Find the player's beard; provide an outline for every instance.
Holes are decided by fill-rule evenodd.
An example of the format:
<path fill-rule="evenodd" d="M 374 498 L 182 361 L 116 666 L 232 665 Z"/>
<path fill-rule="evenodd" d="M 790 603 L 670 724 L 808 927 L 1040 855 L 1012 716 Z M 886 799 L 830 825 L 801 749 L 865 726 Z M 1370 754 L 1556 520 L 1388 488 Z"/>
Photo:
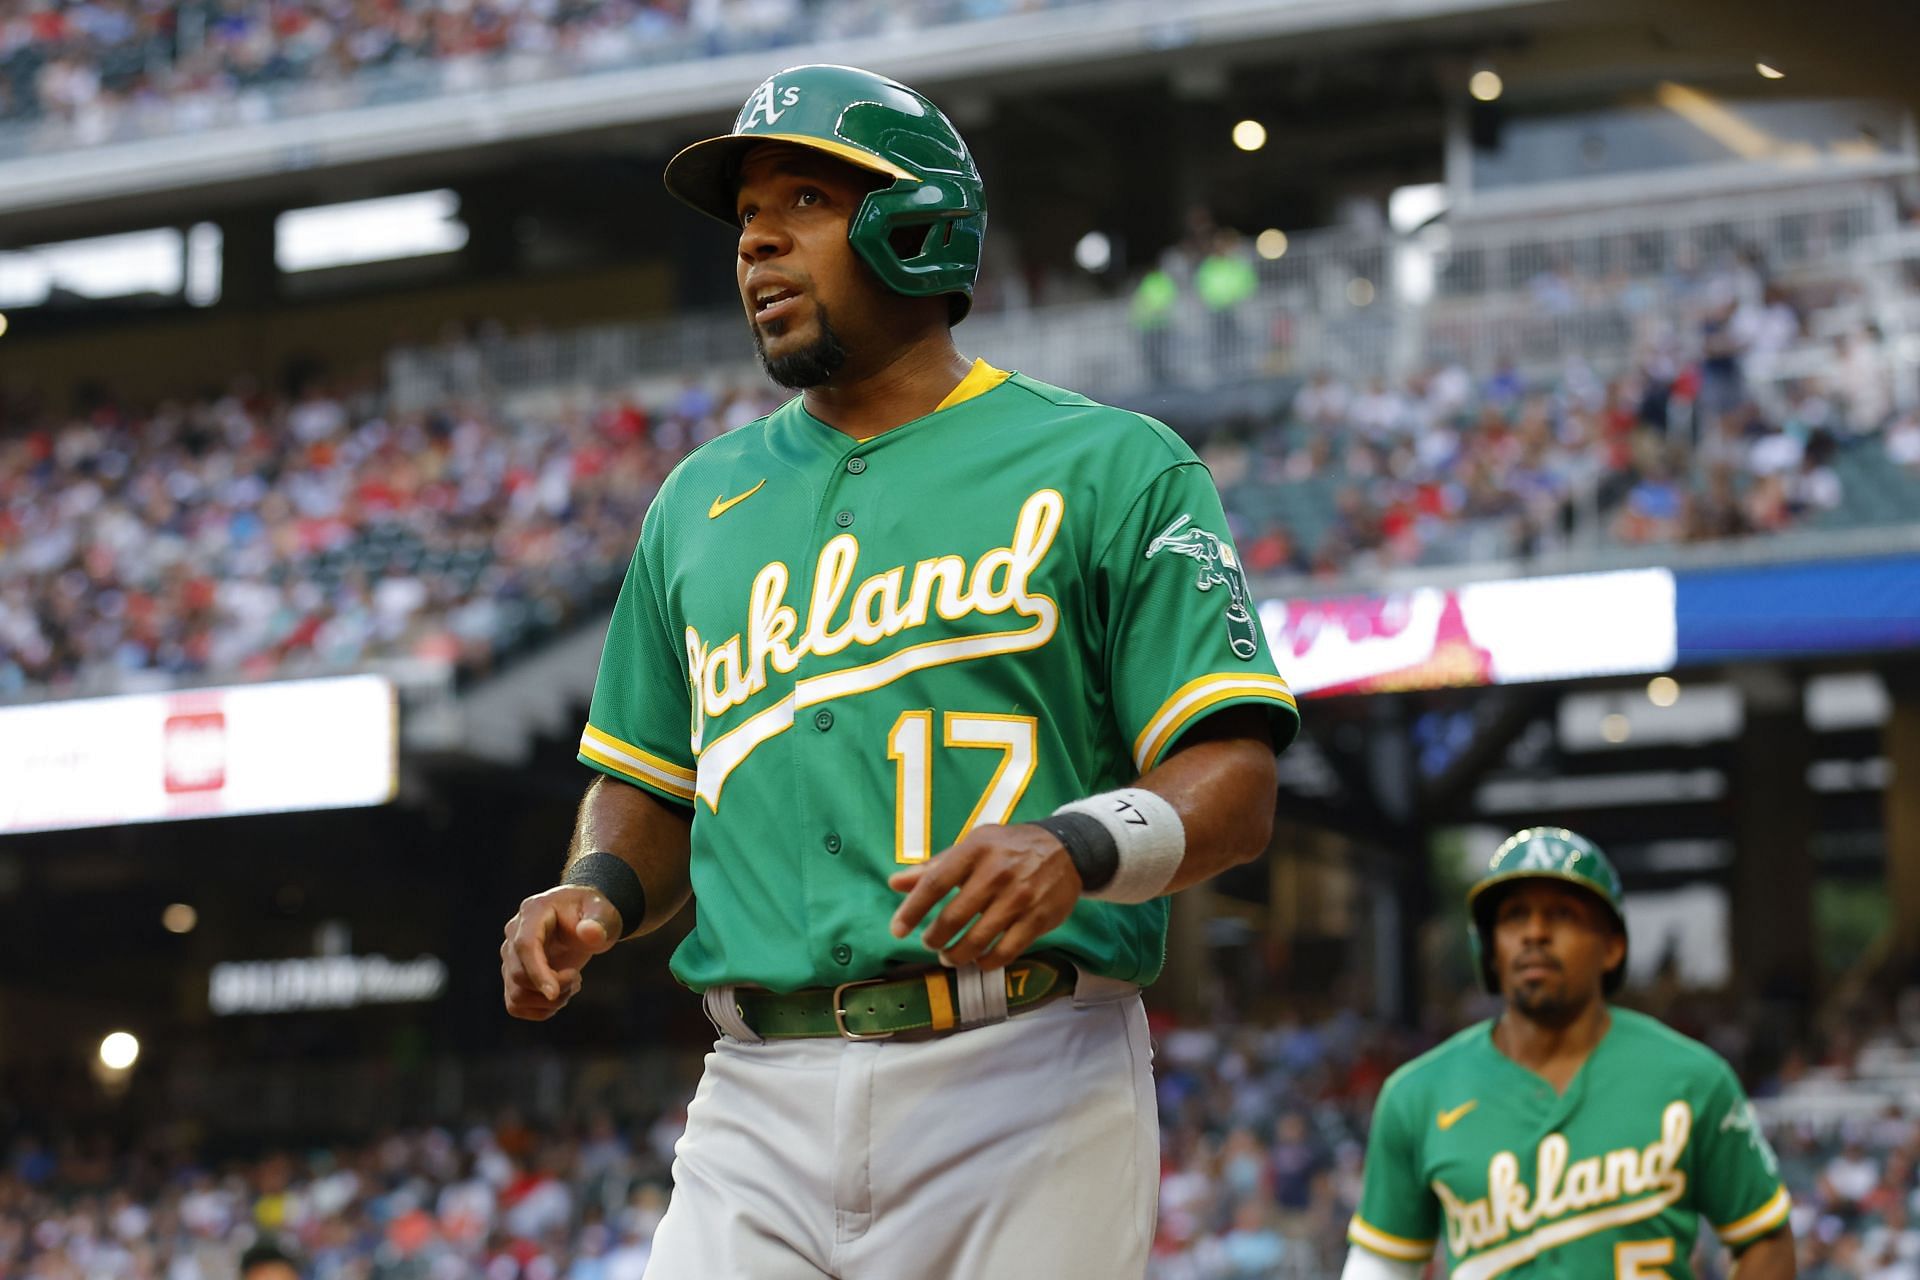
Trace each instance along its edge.
<path fill-rule="evenodd" d="M 1558 1028 L 1570 1025 L 1586 1010 L 1589 1000 L 1569 984 L 1562 968 L 1554 980 L 1528 983 L 1514 982 L 1507 987 L 1506 1000 L 1512 1009 L 1532 1022 L 1543 1027 Z"/>
<path fill-rule="evenodd" d="M 849 353 L 833 329 L 827 308 L 815 298 L 813 304 L 818 320 L 819 334 L 813 341 L 798 349 L 773 357 L 769 356 L 760 324 L 750 322 L 757 354 L 769 377 L 777 384 L 792 389 L 801 390 L 826 383 L 845 365 Z"/>

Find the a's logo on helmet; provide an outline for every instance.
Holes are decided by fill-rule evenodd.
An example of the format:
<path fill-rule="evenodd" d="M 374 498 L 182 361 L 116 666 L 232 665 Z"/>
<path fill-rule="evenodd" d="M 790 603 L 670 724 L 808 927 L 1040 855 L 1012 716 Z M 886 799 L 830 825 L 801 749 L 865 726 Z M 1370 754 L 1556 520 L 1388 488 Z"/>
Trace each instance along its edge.
<path fill-rule="evenodd" d="M 1167 526 L 1149 545 L 1144 558 L 1151 559 L 1163 550 L 1193 559 L 1200 566 L 1195 585 L 1203 594 L 1220 585 L 1228 589 L 1225 613 L 1230 646 L 1235 655 L 1243 660 L 1252 660 L 1258 652 L 1258 629 L 1250 611 L 1250 591 L 1232 546 L 1208 530 L 1191 526 L 1191 514 L 1184 514 Z"/>
<path fill-rule="evenodd" d="M 798 102 L 801 90 L 795 86 L 778 87 L 773 79 L 769 79 L 758 87 L 743 108 L 734 128 L 735 133 L 749 132 L 761 120 L 769 127 L 774 126 L 784 113 Z"/>
<path fill-rule="evenodd" d="M 1561 864 L 1560 849 L 1543 841 L 1537 841 L 1529 844 L 1515 870 L 1559 870 Z"/>

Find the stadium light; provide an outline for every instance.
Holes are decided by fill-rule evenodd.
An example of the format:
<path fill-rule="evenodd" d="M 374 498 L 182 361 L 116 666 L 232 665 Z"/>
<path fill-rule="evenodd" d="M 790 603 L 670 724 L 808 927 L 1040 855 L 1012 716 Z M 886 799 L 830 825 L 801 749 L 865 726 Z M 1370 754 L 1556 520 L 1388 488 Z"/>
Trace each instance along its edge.
<path fill-rule="evenodd" d="M 1494 70 L 1483 68 L 1472 73 L 1468 86 L 1471 97 L 1482 102 L 1493 102 L 1502 95 L 1504 88 L 1503 80 Z"/>
<path fill-rule="evenodd" d="M 1245 152 L 1259 151 L 1267 142 L 1267 131 L 1261 123 L 1252 119 L 1242 119 L 1234 125 L 1232 132 L 1232 141 L 1237 148 Z"/>
<path fill-rule="evenodd" d="M 115 1031 L 104 1037 L 98 1049 L 99 1060 L 103 1066 L 112 1071 L 124 1071 L 132 1067 L 139 1057 L 141 1047 L 137 1038 L 127 1031 Z"/>
<path fill-rule="evenodd" d="M 1650 680 L 1647 689 L 1647 697 L 1654 706 L 1664 708 L 1671 707 L 1677 703 L 1680 693 L 1679 683 L 1670 676 L 1660 675 Z"/>
<path fill-rule="evenodd" d="M 1364 277 L 1355 277 L 1349 281 L 1346 290 L 1346 298 L 1353 307 L 1366 307 L 1374 301 L 1376 293 L 1375 287 L 1371 281 Z"/>
<path fill-rule="evenodd" d="M 1603 739 L 1609 743 L 1617 745 L 1626 742 L 1631 732 L 1631 726 L 1628 717 L 1616 712 L 1606 715 L 1601 721 L 1600 732 Z"/>
<path fill-rule="evenodd" d="M 4 336 L 8 328 L 8 321 L 4 312 L 0 312 L 0 337 Z"/>
<path fill-rule="evenodd" d="M 166 907 L 162 914 L 162 925 L 169 933 L 184 934 L 191 932 L 197 925 L 197 910 L 189 904 L 176 902 Z"/>
<path fill-rule="evenodd" d="M 460 200 L 450 188 L 291 210 L 278 215 L 275 225 L 275 259 L 279 270 L 289 273 L 455 252 L 467 245 L 469 228 L 459 219 Z"/>
<path fill-rule="evenodd" d="M 1755 68 L 1759 75 L 1766 79 L 1775 80 L 1784 78 L 1784 72 L 1763 61 L 1756 61 Z"/>
<path fill-rule="evenodd" d="M 1289 243 L 1285 232 L 1277 228 L 1269 228 L 1259 233 L 1255 241 L 1256 251 L 1261 258 L 1267 260 L 1276 260 L 1284 256 L 1287 251 Z"/>
<path fill-rule="evenodd" d="M 32 245 L 0 252 L 0 306 L 33 307 L 45 303 L 58 290 L 92 299 L 126 298 L 146 294 L 172 298 L 181 292 L 184 267 L 183 236 L 174 228 L 154 228 L 77 240 Z"/>
<path fill-rule="evenodd" d="M 1110 266 L 1112 258 L 1111 242 L 1105 234 L 1096 230 L 1084 234 L 1075 246 L 1074 257 L 1077 264 L 1086 271 L 1097 274 L 1103 272 Z"/>

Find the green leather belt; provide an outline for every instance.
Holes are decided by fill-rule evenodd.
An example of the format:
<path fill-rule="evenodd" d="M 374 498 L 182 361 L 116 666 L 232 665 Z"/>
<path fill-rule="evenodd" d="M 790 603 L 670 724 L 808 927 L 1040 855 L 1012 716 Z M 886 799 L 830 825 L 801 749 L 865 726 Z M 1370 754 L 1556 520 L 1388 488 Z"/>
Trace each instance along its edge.
<path fill-rule="evenodd" d="M 851 1040 L 878 1040 L 913 1031 L 943 1032 L 959 1028 L 954 970 L 936 967 L 905 975 L 853 981 L 830 988 L 810 988 L 786 994 L 740 988 L 735 993 L 736 1009 L 748 1026 L 764 1039 L 839 1037 Z M 1006 985 L 1008 1012 L 1032 1006 L 1071 992 L 1073 971 L 1069 963 L 1026 955 L 1001 970 Z"/>

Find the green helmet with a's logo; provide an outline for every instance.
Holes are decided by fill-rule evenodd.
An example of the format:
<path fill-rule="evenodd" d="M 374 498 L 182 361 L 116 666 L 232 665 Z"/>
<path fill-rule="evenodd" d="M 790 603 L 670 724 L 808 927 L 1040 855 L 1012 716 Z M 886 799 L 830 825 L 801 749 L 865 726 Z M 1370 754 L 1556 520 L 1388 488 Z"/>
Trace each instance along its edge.
<path fill-rule="evenodd" d="M 1547 879 L 1575 885 L 1599 899 L 1613 919 L 1624 940 L 1627 935 L 1621 880 L 1612 864 L 1599 847 L 1586 838 L 1562 827 L 1531 827 L 1515 833 L 1500 845 L 1477 881 L 1468 889 L 1467 904 L 1472 919 L 1469 930 L 1473 952 L 1486 991 L 1499 994 L 1492 938 L 1494 916 L 1501 894 L 1498 887 L 1527 879 Z M 1624 980 L 1626 965 L 1624 955 L 1621 963 L 1605 975 L 1602 990 L 1612 996 Z"/>
<path fill-rule="evenodd" d="M 928 98 L 897 82 L 861 69 L 831 65 L 802 65 L 779 72 L 761 84 L 744 104 L 730 133 L 693 144 L 675 155 L 664 171 L 668 191 L 687 204 L 737 228 L 736 195 L 739 168 L 745 153 L 761 143 L 783 142 L 815 150 L 893 180 L 869 193 L 849 220 L 849 242 L 889 289 L 910 296 L 949 296 L 955 323 L 967 313 L 978 273 L 986 223 L 985 189 L 966 144 L 947 117 Z"/>

